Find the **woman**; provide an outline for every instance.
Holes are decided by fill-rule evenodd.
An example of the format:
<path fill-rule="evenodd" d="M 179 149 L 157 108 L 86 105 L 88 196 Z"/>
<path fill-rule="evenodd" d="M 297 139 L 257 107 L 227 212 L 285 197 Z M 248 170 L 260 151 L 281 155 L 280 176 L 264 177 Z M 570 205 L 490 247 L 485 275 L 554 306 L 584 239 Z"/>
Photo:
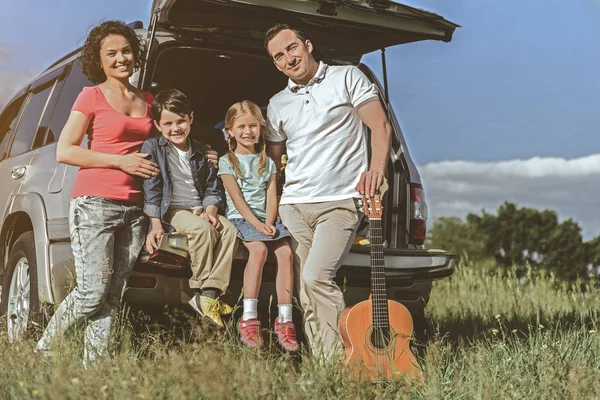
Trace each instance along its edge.
<path fill-rule="evenodd" d="M 124 284 L 129 276 L 144 242 L 147 227 L 142 208 L 143 201 L 142 180 L 158 173 L 157 164 L 145 159 L 146 155 L 139 153 L 142 143 L 149 137 L 152 127 L 150 112 L 153 99 L 151 95 L 132 86 L 128 80 L 134 70 L 140 66 L 140 42 L 134 31 L 122 22 L 107 21 L 94 28 L 89 34 L 83 47 L 81 57 L 82 70 L 89 80 L 99 85 L 84 88 L 76 100 L 57 145 L 57 158 L 60 162 L 80 167 L 72 189 L 69 220 L 71 240 L 76 270 L 76 287 L 59 306 L 37 346 L 39 352 L 47 351 L 53 338 L 60 335 L 77 324 L 85 322 L 84 365 L 104 354 L 108 346 L 113 316 L 118 310 Z M 79 146 L 87 132 L 88 148 Z"/>

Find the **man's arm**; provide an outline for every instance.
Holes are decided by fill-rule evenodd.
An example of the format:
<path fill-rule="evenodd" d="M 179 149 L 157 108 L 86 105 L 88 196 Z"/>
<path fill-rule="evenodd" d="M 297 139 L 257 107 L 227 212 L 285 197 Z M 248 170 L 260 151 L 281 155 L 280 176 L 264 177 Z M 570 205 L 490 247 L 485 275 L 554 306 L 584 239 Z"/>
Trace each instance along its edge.
<path fill-rule="evenodd" d="M 386 168 L 389 156 L 391 135 L 391 127 L 384 110 L 379 100 L 375 100 L 365 104 L 358 109 L 358 113 L 361 120 L 371 129 L 371 157 L 369 170 L 362 173 L 360 180 L 355 189 L 360 193 L 373 197 L 375 193 L 384 182 Z"/>
<path fill-rule="evenodd" d="M 276 167 L 277 173 L 277 177 L 279 177 L 281 170 L 281 160 L 282 156 L 285 152 L 285 142 L 268 142 L 266 151 L 268 156 L 274 161 Z"/>

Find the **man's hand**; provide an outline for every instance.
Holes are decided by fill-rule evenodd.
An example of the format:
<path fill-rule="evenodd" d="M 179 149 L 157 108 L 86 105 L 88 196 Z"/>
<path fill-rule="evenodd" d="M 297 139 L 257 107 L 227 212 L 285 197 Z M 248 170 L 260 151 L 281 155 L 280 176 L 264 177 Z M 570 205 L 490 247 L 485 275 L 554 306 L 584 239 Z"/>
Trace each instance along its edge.
<path fill-rule="evenodd" d="M 218 167 L 218 154 L 214 149 L 213 151 L 211 145 L 206 145 L 205 147 L 205 151 L 204 155 L 210 163 L 214 165 L 216 167 Z"/>
<path fill-rule="evenodd" d="M 151 254 L 155 253 L 154 252 L 158 247 L 158 245 L 159 241 L 164 233 L 164 230 L 161 228 L 155 228 L 147 235 L 146 242 L 146 247 L 147 251 Z"/>
<path fill-rule="evenodd" d="M 378 189 L 380 188 L 383 183 L 385 178 L 383 173 L 375 170 L 370 170 L 362 173 L 359 182 L 356 186 L 356 190 L 362 195 L 366 195 L 368 197 L 373 197 Z"/>
<path fill-rule="evenodd" d="M 210 205 L 202 215 L 204 219 L 210 223 L 215 229 L 219 229 L 222 226 L 217 214 L 218 209 L 215 205 Z"/>

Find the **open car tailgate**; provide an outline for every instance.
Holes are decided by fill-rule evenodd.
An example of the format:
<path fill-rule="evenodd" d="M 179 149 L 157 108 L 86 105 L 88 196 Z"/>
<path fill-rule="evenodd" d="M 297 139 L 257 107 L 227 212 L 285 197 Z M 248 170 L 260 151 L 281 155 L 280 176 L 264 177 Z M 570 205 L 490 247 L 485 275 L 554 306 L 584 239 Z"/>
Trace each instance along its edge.
<path fill-rule="evenodd" d="M 362 55 L 385 47 L 424 40 L 450 41 L 457 25 L 436 14 L 388 0 L 155 0 L 152 9 L 158 28 L 203 40 L 212 40 L 251 47 L 262 50 L 264 35 L 268 28 L 276 23 L 286 23 L 304 30 L 307 38 L 314 42 L 316 51 L 333 59 L 357 62 Z"/>
<path fill-rule="evenodd" d="M 388 286 L 392 286 L 396 283 L 402 283 L 410 281 L 430 281 L 440 279 L 449 276 L 454 272 L 457 256 L 441 250 L 384 249 L 386 279 Z M 154 272 L 179 270 L 184 275 L 189 274 L 189 263 L 181 262 L 176 264 L 168 261 L 176 258 L 188 260 L 187 247 L 188 249 L 187 239 L 183 234 L 164 234 L 158 250 L 166 257 L 158 258 L 154 261 L 149 258 L 147 253 L 143 252 L 141 257 L 142 265 L 153 266 Z M 353 246 L 350 252 L 344 259 L 338 274 L 338 280 L 352 286 L 370 286 L 370 246 Z M 247 260 L 248 254 L 246 248 L 240 245 L 234 259 L 241 262 Z M 271 254 L 268 262 L 275 262 Z M 166 259 L 167 263 L 158 261 Z"/>

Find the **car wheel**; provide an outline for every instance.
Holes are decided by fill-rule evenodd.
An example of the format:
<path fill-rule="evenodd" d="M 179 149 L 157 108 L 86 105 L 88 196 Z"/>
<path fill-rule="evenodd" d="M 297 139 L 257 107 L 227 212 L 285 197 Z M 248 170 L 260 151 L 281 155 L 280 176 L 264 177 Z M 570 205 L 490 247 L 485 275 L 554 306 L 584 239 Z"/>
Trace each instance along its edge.
<path fill-rule="evenodd" d="M 40 327 L 43 319 L 39 300 L 34 236 L 32 231 L 24 233 L 18 238 L 10 251 L 2 285 L 2 293 L 0 315 L 7 314 L 7 330 L 9 341 L 14 342 L 21 339 L 35 327 Z"/>
<path fill-rule="evenodd" d="M 430 326 L 428 321 L 425 315 L 425 305 L 420 305 L 409 310 L 413 319 L 413 329 L 416 341 L 422 345 L 426 345 L 431 337 Z"/>

